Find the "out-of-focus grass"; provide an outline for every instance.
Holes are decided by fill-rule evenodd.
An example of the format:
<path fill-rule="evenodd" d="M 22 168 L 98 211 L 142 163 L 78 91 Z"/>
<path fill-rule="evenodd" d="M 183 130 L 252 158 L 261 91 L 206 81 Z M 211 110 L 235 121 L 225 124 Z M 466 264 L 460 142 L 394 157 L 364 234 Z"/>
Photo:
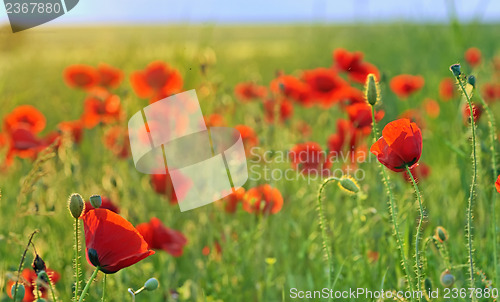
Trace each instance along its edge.
<path fill-rule="evenodd" d="M 136 97 L 129 86 L 128 75 L 155 60 L 165 61 L 182 72 L 185 90 L 196 88 L 205 114 L 217 111 L 223 114 L 229 125 L 244 123 L 257 129 L 262 148 L 285 150 L 304 139 L 293 127 L 293 122 L 302 119 L 313 127 L 312 139 L 325 147 L 327 136 L 335 132 L 335 120 L 344 114 L 336 107 L 329 109 L 295 107 L 294 120 L 271 131 L 261 120 L 261 109 L 258 104 L 238 105 L 232 92 L 235 83 L 251 80 L 267 85 L 279 70 L 294 74 L 303 69 L 332 66 L 332 49 L 340 47 L 364 52 L 366 60 L 376 65 L 382 73 L 382 108 L 387 112 L 382 124 L 395 118 L 406 109 L 419 107 L 425 97 L 438 99 L 438 84 L 443 77 L 450 76 L 448 66 L 462 60 L 463 51 L 470 46 L 479 47 L 487 60 L 497 53 L 496 43 L 500 38 L 499 25 L 463 25 L 458 40 L 450 27 L 442 25 L 389 24 L 364 26 L 205 26 L 57 28 L 42 26 L 15 35 L 0 31 L 0 118 L 20 104 L 32 104 L 47 116 L 47 131 L 55 128 L 59 121 L 77 119 L 82 111 L 84 93 L 65 87 L 62 78 L 63 68 L 78 63 L 94 65 L 104 62 L 124 70 L 127 77 L 116 93 L 121 96 L 128 117 L 149 103 Z M 33 168 L 29 160 L 20 161 L 0 175 L 1 200 L 0 205 L 0 287 L 4 290 L 8 272 L 16 270 L 27 237 L 35 228 L 40 230 L 33 241 L 49 266 L 63 275 L 56 287 L 62 301 L 70 301 L 72 281 L 72 221 L 66 209 L 66 200 L 70 193 L 79 192 L 86 198 L 97 193 L 109 196 L 120 205 L 122 215 L 135 224 L 157 217 L 170 227 L 184 231 L 189 241 L 183 256 L 177 259 L 161 252 L 108 278 L 108 301 L 123 301 L 129 299 L 126 288 L 139 286 L 152 275 L 160 280 L 161 290 L 138 297 L 137 301 L 166 301 L 170 288 L 180 291 L 182 301 L 281 301 L 283 292 L 286 301 L 291 287 L 313 290 L 327 286 L 315 205 L 318 181 L 248 181 L 248 187 L 267 182 L 280 189 L 285 199 L 284 209 L 275 216 L 258 218 L 240 210 L 234 215 L 227 214 L 213 204 L 184 214 L 152 191 L 148 177 L 137 172 L 131 160 L 117 160 L 102 144 L 103 128 L 85 131 L 83 143 L 79 146 L 66 148 L 55 158 L 42 165 L 41 180 L 35 183 L 32 194 L 19 197 L 22 179 Z M 360 183 L 368 198 L 357 205 L 333 185 L 326 188 L 325 210 L 331 232 L 338 288 L 403 289 L 401 268 L 389 221 L 385 196 L 375 160 L 361 165 L 366 177 Z M 450 256 L 454 265 L 466 263 L 467 255 L 464 237 L 466 200 L 470 172 L 469 145 L 461 115 L 462 104 L 458 98 L 447 103 L 441 102 L 441 115 L 437 120 L 426 119 L 422 161 L 432 166 L 432 175 L 420 184 L 429 217 L 423 237 L 431 236 L 435 227 L 442 224 L 448 231 Z M 479 188 L 475 211 L 475 239 L 477 267 L 486 273 L 487 278 L 493 277 L 491 236 L 489 232 L 489 196 L 493 183 L 489 177 L 486 120 L 479 123 L 481 158 Z M 407 252 L 412 250 L 417 215 L 411 186 L 398 175 L 392 175 Z M 388 79 L 400 73 L 422 74 L 427 82 L 422 90 L 405 102 L 398 100 L 388 89 Z M 437 287 L 445 263 L 429 248 L 426 273 Z M 203 245 L 213 246 L 215 239 L 221 243 L 223 250 L 222 258 L 201 255 Z M 216 62 L 204 76 L 200 71 L 200 58 L 208 52 L 215 53 Z M 477 74 L 479 86 L 491 78 L 490 66 L 485 62 Z M 465 268 L 454 270 L 457 287 L 467 287 Z M 89 301 L 97 301 L 102 287 L 100 281 L 91 288 Z M 367 257 L 368 251 L 377 251 L 381 258 L 372 264 Z M 83 260 L 86 278 L 90 275 L 91 267 Z M 5 293 L 0 295 L 0 301 L 7 300 Z M 462 152 L 455 152 L 448 146 L 453 146 Z M 289 167 L 271 163 L 271 167 Z M 209 84 L 217 89 L 207 90 Z"/>

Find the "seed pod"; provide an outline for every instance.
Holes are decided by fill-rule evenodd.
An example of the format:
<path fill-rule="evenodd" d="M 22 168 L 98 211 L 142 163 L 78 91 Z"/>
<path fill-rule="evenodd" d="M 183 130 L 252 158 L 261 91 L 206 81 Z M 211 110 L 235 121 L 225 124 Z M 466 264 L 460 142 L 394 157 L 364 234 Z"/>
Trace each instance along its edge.
<path fill-rule="evenodd" d="M 474 88 L 475 88 L 476 82 L 476 77 L 474 75 L 470 75 L 467 79 L 468 83 Z"/>
<path fill-rule="evenodd" d="M 16 287 L 14 284 L 11 289 L 11 293 L 12 297 L 16 296 L 16 300 L 21 301 L 23 301 L 25 294 L 25 288 L 23 284 L 19 283 L 18 282 L 17 289 L 17 295 L 15 295 L 15 291 Z"/>
<path fill-rule="evenodd" d="M 424 290 L 428 292 L 432 291 L 432 282 L 430 278 L 426 278 L 424 281 Z"/>
<path fill-rule="evenodd" d="M 100 195 L 92 195 L 90 198 L 90 203 L 95 209 L 100 208 L 100 207 L 102 204 L 102 200 Z"/>
<path fill-rule="evenodd" d="M 151 291 L 155 290 L 159 287 L 159 283 L 157 279 L 155 278 L 150 278 L 145 282 L 144 287 L 147 291 Z"/>
<path fill-rule="evenodd" d="M 350 194 L 355 194 L 359 192 L 360 190 L 360 188 L 356 181 L 351 177 L 349 176 L 343 176 L 338 180 L 338 184 L 341 189 L 346 192 Z"/>
<path fill-rule="evenodd" d="M 372 106 L 373 106 L 377 103 L 380 98 L 380 90 L 378 82 L 374 74 L 369 74 L 366 81 L 365 88 L 365 97 L 368 103 Z"/>
<path fill-rule="evenodd" d="M 84 211 L 85 208 L 85 204 L 81 195 L 77 193 L 73 193 L 70 197 L 68 201 L 68 207 L 71 214 L 74 218 L 78 219 Z"/>
<path fill-rule="evenodd" d="M 442 283 L 443 287 L 450 288 L 452 287 L 455 281 L 455 279 L 454 277 L 449 270 L 445 270 L 441 275 L 440 277 L 441 285 Z"/>
<path fill-rule="evenodd" d="M 448 235 L 446 229 L 441 226 L 439 226 L 436 228 L 435 235 L 436 239 L 440 241 L 442 243 L 448 240 Z"/>

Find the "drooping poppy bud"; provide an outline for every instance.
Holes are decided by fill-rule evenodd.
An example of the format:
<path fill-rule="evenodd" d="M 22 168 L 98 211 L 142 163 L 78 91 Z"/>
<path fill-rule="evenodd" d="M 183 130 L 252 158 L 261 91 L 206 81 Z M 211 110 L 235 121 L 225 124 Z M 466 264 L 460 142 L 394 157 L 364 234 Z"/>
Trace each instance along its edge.
<path fill-rule="evenodd" d="M 453 276 L 449 270 L 445 270 L 441 275 L 440 277 L 441 285 L 442 283 L 443 287 L 450 288 L 452 287 L 455 281 L 455 277 Z"/>
<path fill-rule="evenodd" d="M 156 290 L 159 286 L 159 283 L 157 279 L 155 278 L 150 278 L 145 282 L 144 287 L 147 291 L 152 291 Z"/>
<path fill-rule="evenodd" d="M 76 193 L 73 193 L 70 197 L 68 203 L 68 207 L 71 214 L 76 219 L 80 217 L 84 210 L 85 206 L 84 200 L 83 199 L 80 194 Z"/>
<path fill-rule="evenodd" d="M 348 193 L 351 194 L 355 194 L 359 192 L 360 190 L 360 188 L 356 181 L 351 177 L 349 176 L 342 176 L 338 181 L 338 185 L 343 191 Z"/>
<path fill-rule="evenodd" d="M 435 235 L 436 239 L 437 239 L 442 243 L 448 240 L 448 235 L 446 229 L 441 226 L 439 226 L 436 228 Z"/>
<path fill-rule="evenodd" d="M 102 203 L 102 200 L 100 195 L 92 195 L 90 198 L 90 203 L 92 206 L 92 207 L 96 208 L 96 209 L 101 207 Z"/>
<path fill-rule="evenodd" d="M 476 77 L 474 75 L 470 75 L 467 79 L 468 83 L 474 88 L 477 86 L 475 86 L 476 84 Z"/>
<path fill-rule="evenodd" d="M 454 64 L 450 66 L 450 70 L 456 78 L 460 78 L 459 77 L 461 74 L 461 68 L 460 64 Z"/>
<path fill-rule="evenodd" d="M 37 275 L 42 271 L 46 271 L 46 267 L 45 263 L 41 257 L 37 254 L 32 264 L 32 267 Z"/>

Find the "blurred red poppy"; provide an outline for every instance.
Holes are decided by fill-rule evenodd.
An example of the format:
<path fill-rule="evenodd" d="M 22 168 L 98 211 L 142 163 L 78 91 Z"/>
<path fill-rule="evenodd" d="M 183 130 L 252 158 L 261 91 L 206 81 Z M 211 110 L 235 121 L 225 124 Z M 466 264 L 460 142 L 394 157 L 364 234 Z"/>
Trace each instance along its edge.
<path fill-rule="evenodd" d="M 102 202 L 100 207 L 98 208 L 102 209 L 106 209 L 111 211 L 117 214 L 119 214 L 120 211 L 118 207 L 107 197 L 103 196 L 101 196 L 101 200 Z M 88 200 L 86 203 L 85 201 L 85 206 L 84 213 L 82 214 L 86 214 L 86 213 L 94 208 Z"/>
<path fill-rule="evenodd" d="M 293 169 L 295 169 L 304 174 L 315 174 L 324 175 L 329 173 L 329 169 L 332 164 L 327 155 L 326 152 L 324 152 L 319 144 L 315 142 L 307 142 L 305 143 L 297 144 L 290 150 L 289 155 Z"/>
<path fill-rule="evenodd" d="M 64 133 L 68 133 L 72 139 L 77 145 L 81 142 L 83 135 L 83 124 L 80 120 L 76 120 L 74 121 L 64 121 L 59 123 L 58 126 L 59 130 Z"/>
<path fill-rule="evenodd" d="M 123 79 L 124 73 L 119 69 L 104 63 L 102 63 L 98 65 L 97 69 L 99 76 L 100 81 L 99 84 L 104 87 L 109 88 L 117 88 L 120 84 Z"/>
<path fill-rule="evenodd" d="M 432 99 L 428 98 L 427 98 L 423 101 L 423 105 L 426 112 L 428 116 L 432 118 L 436 118 L 439 117 L 440 113 L 440 108 L 439 103 Z"/>
<path fill-rule="evenodd" d="M 183 200 L 188 192 L 190 188 L 189 181 L 180 182 L 185 186 L 177 192 L 174 190 L 174 186 L 171 179 L 170 174 L 151 174 L 151 183 L 154 190 L 157 194 L 165 195 L 171 204 L 177 204 L 179 200 Z"/>
<path fill-rule="evenodd" d="M 76 65 L 71 65 L 66 68 L 63 73 L 64 80 L 66 84 L 70 87 L 75 88 L 85 89 L 86 90 L 98 85 L 100 80 L 98 71 L 94 67 L 86 65 L 80 64 L 74 64 Z"/>
<path fill-rule="evenodd" d="M 243 188 L 238 188 L 237 190 L 223 198 L 223 200 L 224 210 L 228 213 L 235 213 L 239 204 L 243 202 L 243 200 L 245 193 L 245 189 Z"/>
<path fill-rule="evenodd" d="M 25 129 L 35 134 L 41 132 L 45 128 L 46 124 L 46 120 L 43 114 L 34 107 L 30 105 L 22 105 L 17 107 L 11 112 L 4 117 L 4 129 L 8 132 L 12 132 L 13 128 L 18 128 L 21 126 Z"/>
<path fill-rule="evenodd" d="M 482 87 L 482 95 L 485 101 L 489 103 L 496 101 L 500 98 L 500 84 L 494 83 L 485 83 Z"/>
<path fill-rule="evenodd" d="M 218 241 L 216 241 L 214 242 L 214 246 L 216 254 L 216 255 L 220 256 L 222 253 L 222 248 Z M 206 256 L 210 255 L 211 251 L 211 248 L 208 246 L 204 246 L 202 250 L 202 254 L 205 256 Z"/>
<path fill-rule="evenodd" d="M 405 74 L 404 74 L 393 77 L 390 82 L 390 88 L 398 97 L 402 98 L 406 98 L 412 94 L 419 90 L 423 87 L 425 82 L 423 76 L 416 76 Z"/>
<path fill-rule="evenodd" d="M 483 110 L 482 106 L 478 105 L 477 105 L 473 103 L 472 106 L 473 110 L 473 114 L 474 122 L 477 123 L 482 114 Z M 466 103 L 465 102 L 463 109 L 463 115 L 464 123 L 468 124 L 469 122 L 470 124 L 470 108 L 468 104 Z"/>
<path fill-rule="evenodd" d="M 472 48 L 467 49 L 464 55 L 464 57 L 468 64 L 473 68 L 480 64 L 481 60 L 481 52 L 479 49 L 475 47 L 470 47 Z"/>
<path fill-rule="evenodd" d="M 431 171 L 431 167 L 424 163 L 420 163 L 411 168 L 410 170 L 413 176 L 416 181 L 427 178 L 430 175 Z M 405 170 L 403 174 L 404 179 L 410 182 L 411 182 L 411 180 L 410 176 L 406 170 Z"/>
<path fill-rule="evenodd" d="M 126 159 L 131 155 L 129 137 L 128 133 L 128 129 L 120 126 L 114 126 L 106 130 L 104 137 L 104 145 L 116 156 L 121 159 Z"/>
<path fill-rule="evenodd" d="M 26 268 L 21 272 L 21 278 L 18 284 L 22 284 L 25 288 L 25 294 L 22 302 L 30 302 L 37 301 L 35 290 L 37 289 L 34 285 L 38 277 L 34 270 Z M 49 277 L 52 284 L 56 284 L 60 279 L 60 274 L 52 269 L 47 269 L 46 272 Z M 40 292 L 40 297 L 44 299 L 48 299 L 49 293 L 49 288 L 44 285 L 37 287 Z M 8 281 L 6 286 L 8 296 L 12 299 L 12 287 L 15 286 L 15 281 Z M 19 293 L 16 299 L 19 297 Z"/>
<path fill-rule="evenodd" d="M 361 130 L 366 134 L 370 134 L 371 130 L 372 120 L 372 109 L 370 105 L 365 102 L 363 103 L 357 103 L 347 106 L 346 110 L 350 120 L 353 126 Z M 384 116 L 385 114 L 383 110 L 375 112 L 375 120 L 380 121 Z"/>
<path fill-rule="evenodd" d="M 81 117 L 81 120 L 85 128 L 92 128 L 96 126 L 100 123 L 107 124 L 112 123 L 123 119 L 124 113 L 121 106 L 121 102 L 119 97 L 115 95 L 110 95 L 103 100 L 98 99 L 94 97 L 89 97 L 85 100 L 84 107 L 84 111 Z"/>
<path fill-rule="evenodd" d="M 236 85 L 234 91 L 235 95 L 240 101 L 247 102 L 252 100 L 259 99 L 266 97 L 268 92 L 266 87 L 258 85 L 254 83 L 250 82 L 246 82 L 244 83 L 240 83 Z"/>
<path fill-rule="evenodd" d="M 383 129 L 381 138 L 371 146 L 370 151 L 375 155 L 379 161 L 388 168 L 396 172 L 404 171 L 406 166 L 413 168 L 417 163 L 420 158 L 422 150 L 422 137 L 421 132 L 417 124 L 413 123 L 408 119 L 398 119 L 387 124 Z"/>
<path fill-rule="evenodd" d="M 495 186 L 496 190 L 500 193 L 500 174 L 497 178 L 496 183 L 495 181 Z"/>
<path fill-rule="evenodd" d="M 162 94 L 166 97 L 178 92 L 182 89 L 183 84 L 183 80 L 178 70 L 174 69 L 164 62 L 158 61 L 150 63 L 143 71 L 136 71 L 131 74 L 130 79 L 133 88 L 137 95 L 142 98 L 152 98 L 158 95 Z"/>
<path fill-rule="evenodd" d="M 148 249 L 148 245 L 140 233 L 134 228 L 132 224 L 119 215 L 107 209 L 94 209 L 81 216 L 84 224 L 87 262 L 92 265 L 100 268 L 101 271 L 107 274 L 111 274 L 136 263 L 155 253 Z"/>
<path fill-rule="evenodd" d="M 454 97 L 456 93 L 456 89 L 455 85 L 454 80 L 448 77 L 442 79 L 439 85 L 439 94 L 442 100 L 444 101 L 448 101 Z"/>
<path fill-rule="evenodd" d="M 425 128 L 426 124 L 425 123 L 424 118 L 420 110 L 414 109 L 410 109 L 405 111 L 399 115 L 399 118 L 406 118 L 415 123 L 421 128 Z"/>
<path fill-rule="evenodd" d="M 323 68 L 315 68 L 317 69 L 303 71 L 303 78 L 310 88 L 308 98 L 310 99 L 309 103 L 317 103 L 325 107 L 329 107 L 340 100 L 341 92 L 343 88 L 347 86 L 347 83 L 342 78 L 338 76 L 336 72 L 331 69 Z"/>
<path fill-rule="evenodd" d="M 278 189 L 272 187 L 268 184 L 265 184 L 249 189 L 244 196 L 243 209 L 249 213 L 262 214 L 275 214 L 279 212 L 282 208 L 283 204 L 283 198 L 281 194 Z"/>
<path fill-rule="evenodd" d="M 342 48 L 339 48 L 333 51 L 334 68 L 348 73 L 350 79 L 356 82 L 363 84 L 366 82 L 366 78 L 370 73 L 374 74 L 376 78 L 380 78 L 380 74 L 378 70 L 374 65 L 367 62 L 363 62 L 363 53 L 358 51 L 354 52 L 350 52 Z"/>
<path fill-rule="evenodd" d="M 245 149 L 247 156 L 250 152 L 250 150 L 258 145 L 259 141 L 254 130 L 250 127 L 245 125 L 238 125 L 234 127 L 234 128 L 240 132 Z"/>
<path fill-rule="evenodd" d="M 293 100 L 305 106 L 309 106 L 313 104 L 309 101 L 311 101 L 308 97 L 309 89 L 308 85 L 301 81 L 295 77 L 290 75 L 281 75 L 271 81 L 270 86 L 272 91 L 277 94 L 280 94 L 286 98 Z"/>
<path fill-rule="evenodd" d="M 35 159 L 38 153 L 42 150 L 47 146 L 45 142 L 41 139 L 35 136 L 35 134 L 28 128 L 23 125 L 19 126 L 10 130 L 11 131 L 7 136 L 9 148 L 7 152 L 5 163 L 7 166 L 11 165 L 13 160 L 15 156 L 22 158 L 30 158 Z"/>
<path fill-rule="evenodd" d="M 211 115 L 204 117 L 206 127 L 223 127 L 227 124 L 226 123 L 223 116 L 219 114 L 215 113 L 211 114 Z"/>
<path fill-rule="evenodd" d="M 169 228 L 163 225 L 163 223 L 157 218 L 151 218 L 150 223 L 142 223 L 136 226 L 137 229 L 147 243 L 150 249 L 159 250 L 163 250 L 168 253 L 175 257 L 179 257 L 182 256 L 184 247 L 187 243 L 186 237 L 180 232 Z"/>
<path fill-rule="evenodd" d="M 291 118 L 294 112 L 293 103 L 285 99 L 280 100 L 270 99 L 263 102 L 264 107 L 265 119 L 267 123 L 273 123 L 276 115 L 280 116 L 279 117 L 278 121 L 283 122 Z"/>

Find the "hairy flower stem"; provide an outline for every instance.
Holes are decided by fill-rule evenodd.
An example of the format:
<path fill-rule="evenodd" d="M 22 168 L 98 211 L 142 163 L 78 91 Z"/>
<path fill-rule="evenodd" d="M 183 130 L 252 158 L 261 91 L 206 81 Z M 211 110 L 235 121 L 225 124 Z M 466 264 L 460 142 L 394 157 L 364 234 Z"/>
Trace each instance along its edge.
<path fill-rule="evenodd" d="M 383 165 L 379 164 L 382 172 L 383 180 L 384 185 L 389 198 L 389 213 L 390 215 L 394 233 L 400 254 L 401 258 L 401 262 L 404 269 L 406 280 L 409 288 L 412 293 L 413 291 L 413 285 L 412 283 L 409 264 L 404 252 L 404 243 L 402 239 L 397 220 L 398 214 L 397 207 L 395 203 L 393 193 L 390 184 L 390 180 L 388 174 L 387 174 Z M 374 141 L 376 141 L 378 137 L 378 133 L 377 126 L 375 118 L 375 111 L 372 105 L 372 130 L 374 138 Z"/>
<path fill-rule="evenodd" d="M 496 150 L 495 146 L 497 141 L 496 138 L 496 129 L 494 116 L 490 109 L 488 105 L 480 95 L 479 98 L 487 114 L 488 120 L 488 124 L 490 140 L 490 144 L 492 171 L 492 182 L 494 182 L 497 176 L 497 171 Z M 496 209 L 496 200 L 497 194 L 495 189 L 493 189 L 491 200 L 491 226 L 493 250 L 494 260 L 494 269 L 495 275 L 493 281 L 495 285 L 498 280 L 498 267 L 497 246 L 497 242 Z"/>
<path fill-rule="evenodd" d="M 421 257 L 419 249 L 422 229 L 422 224 L 424 217 L 424 211 L 422 203 L 421 196 L 418 186 L 407 164 L 405 167 L 408 174 L 413 184 L 419 207 L 419 219 L 417 229 L 415 245 L 415 251 L 416 267 L 415 271 L 417 280 L 417 290 L 421 291 L 422 283 L 423 276 L 422 271 Z M 422 299 L 419 300 L 422 301 Z"/>
<path fill-rule="evenodd" d="M 323 191 L 325 187 L 328 183 L 339 179 L 335 177 L 330 177 L 325 180 L 320 186 L 318 191 L 317 200 L 317 206 L 319 218 L 319 223 L 321 231 L 323 249 L 325 258 L 327 261 L 329 271 L 328 274 L 328 284 L 329 288 L 332 284 L 333 274 L 333 263 L 332 256 L 330 250 L 330 242 L 327 233 L 326 229 L 327 227 L 321 198 Z"/>
<path fill-rule="evenodd" d="M 75 280 L 74 300 L 75 302 L 78 300 L 78 296 L 80 280 L 80 276 L 79 255 L 79 222 L 77 217 L 75 220 L 74 226 L 75 232 L 74 255 L 75 269 L 75 275 L 76 281 Z"/>
<path fill-rule="evenodd" d="M 80 297 L 79 302 L 85 301 L 84 300 L 87 293 L 91 283 L 92 283 L 96 276 L 100 268 L 101 267 L 97 266 L 87 283 L 84 288 Z"/>
<path fill-rule="evenodd" d="M 473 112 L 473 108 L 470 96 L 467 93 L 464 86 L 461 81 L 459 77 L 457 77 L 457 81 L 461 89 L 467 100 L 469 106 L 470 114 L 470 120 L 472 135 L 472 158 L 473 174 L 470 189 L 468 202 L 467 217 L 467 244 L 468 248 L 469 276 L 469 287 L 474 289 L 475 285 L 474 277 L 473 244 L 472 224 L 473 216 L 472 212 L 473 210 L 473 206 L 475 195 L 475 191 L 477 179 L 477 162 L 476 143 L 475 124 Z M 471 301 L 476 301 L 474 294 Z"/>
<path fill-rule="evenodd" d="M 101 302 L 104 302 L 105 300 L 106 284 L 106 282 L 107 274 L 104 274 L 103 283 L 103 289 L 102 298 Z"/>
<path fill-rule="evenodd" d="M 53 301 L 56 302 L 57 302 L 57 301 L 53 287 L 52 281 L 51 281 L 50 277 L 47 276 L 49 281 L 48 282 L 49 287 L 51 292 L 52 298 Z"/>

